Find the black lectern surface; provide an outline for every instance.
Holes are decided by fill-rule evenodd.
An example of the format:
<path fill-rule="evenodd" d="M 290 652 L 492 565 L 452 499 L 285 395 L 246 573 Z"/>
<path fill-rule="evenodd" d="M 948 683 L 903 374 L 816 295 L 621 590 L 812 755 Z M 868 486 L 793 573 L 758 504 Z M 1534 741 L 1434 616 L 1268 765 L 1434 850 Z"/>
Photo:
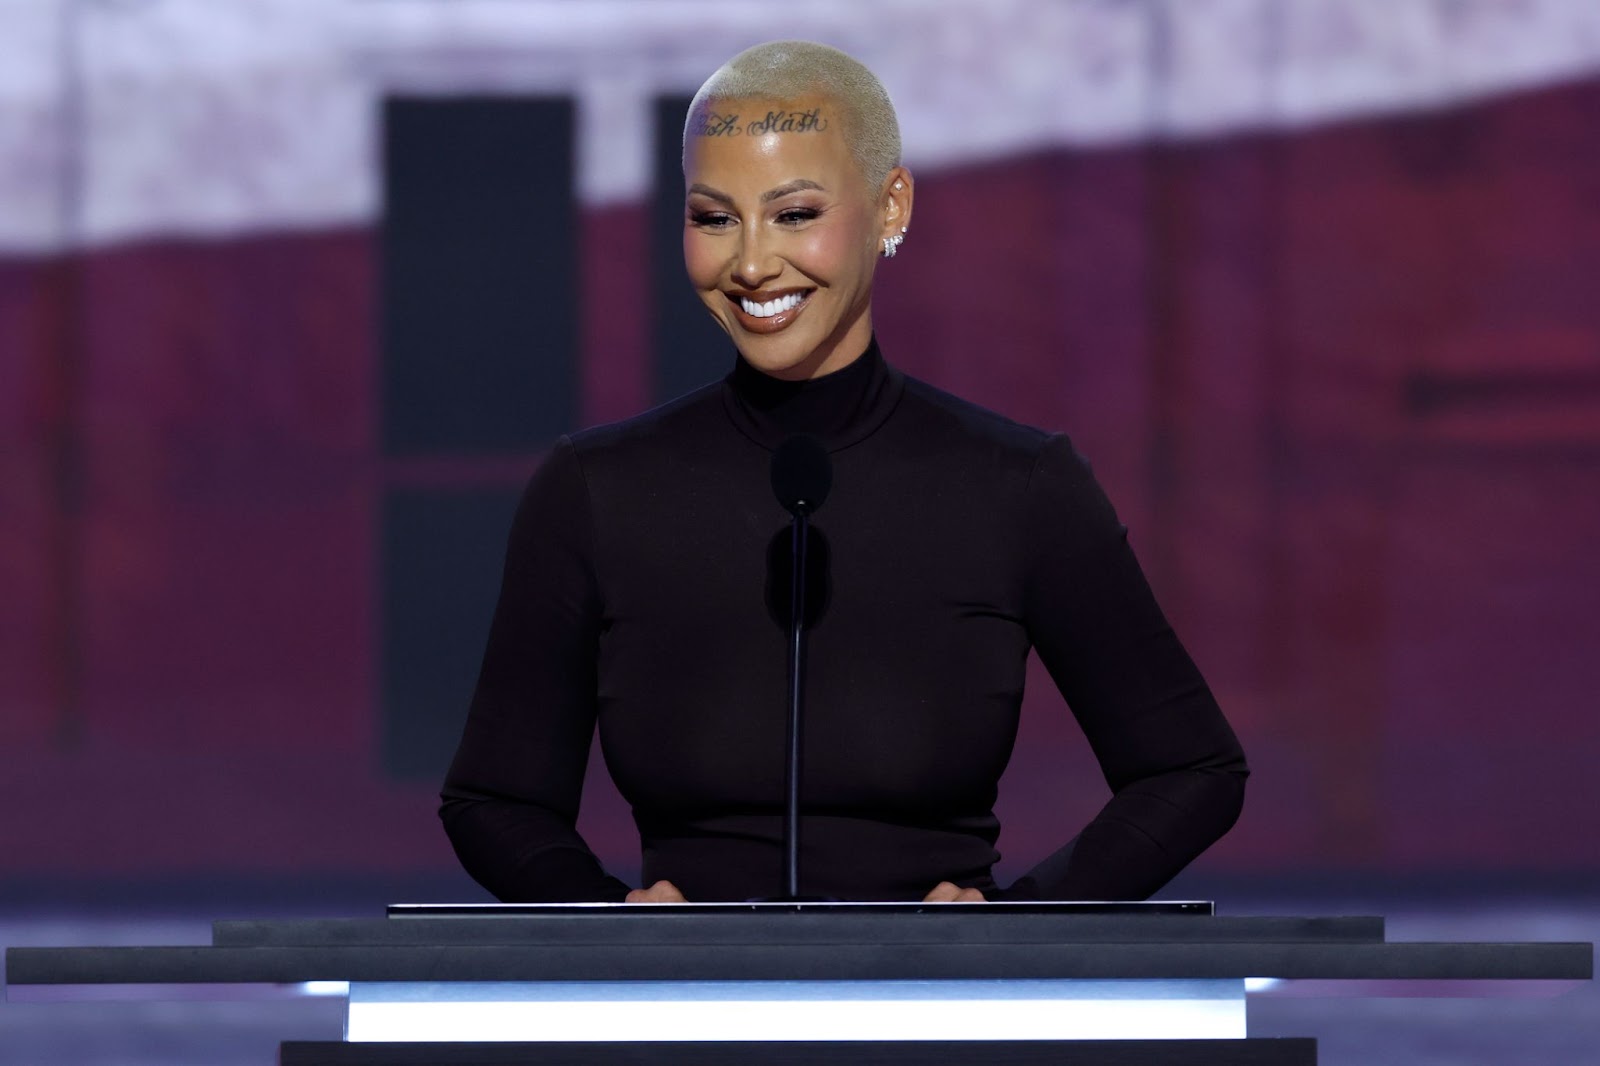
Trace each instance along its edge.
<path fill-rule="evenodd" d="M 697 915 L 802 913 L 813 914 L 969 914 L 1088 915 L 1116 914 L 1125 915 L 1179 914 L 1210 917 L 1216 911 L 1213 901 L 991 901 L 964 903 L 953 913 L 949 904 L 902 901 L 841 901 L 753 900 L 741 902 L 696 903 L 452 903 L 390 904 L 386 911 L 389 918 L 512 917 L 548 917 L 605 914 L 617 915 Z"/>
<path fill-rule="evenodd" d="M 1592 944 L 1389 942 L 1377 917 L 1231 917 L 1184 909 L 958 904 L 891 906 L 785 903 L 723 907 L 472 909 L 395 907 L 386 918 L 216 922 L 209 947 L 10 948 L 6 952 L 7 997 L 39 985 L 349 982 L 348 1044 L 285 1044 L 280 1061 L 288 1066 L 384 1066 L 421 1063 L 498 1064 L 697 1063 L 993 1064 L 1304 1066 L 1315 1061 L 1314 1041 L 1248 1039 L 1245 978 L 1407 980 L 1592 979 Z M 769 1008 L 786 1029 L 740 1026 L 751 1013 Z M 826 1004 L 841 1026 L 819 1033 L 813 1011 Z M 407 1036 L 424 1016 L 442 1020 L 438 1035 Z M 484 1019 L 520 1030 L 509 1042 L 484 1027 Z M 619 1027 L 616 1019 L 637 1008 L 639 1020 Z M 537 1030 L 528 1029 L 528 1010 L 540 1011 Z"/>
<path fill-rule="evenodd" d="M 1010 914 L 969 910 L 970 904 L 945 904 L 926 913 L 876 914 L 831 908 L 821 913 L 681 914 L 671 920 L 642 921 L 623 907 L 608 913 L 417 920 L 393 918 L 214 923 L 213 946 L 7 948 L 7 979 L 12 986 L 39 984 L 358 981 L 364 982 L 715 981 L 821 980 L 1236 979 L 1254 977 L 1387 980 L 1520 979 L 1591 979 L 1593 946 L 1585 943 L 1390 942 L 1382 939 L 1382 919 L 1234 917 L 1149 914 Z"/>

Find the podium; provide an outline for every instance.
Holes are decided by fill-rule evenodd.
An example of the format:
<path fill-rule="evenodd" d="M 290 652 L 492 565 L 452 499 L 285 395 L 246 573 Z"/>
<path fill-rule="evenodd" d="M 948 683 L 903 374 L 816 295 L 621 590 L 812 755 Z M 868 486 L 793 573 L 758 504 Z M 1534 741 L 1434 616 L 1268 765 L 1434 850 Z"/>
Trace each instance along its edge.
<path fill-rule="evenodd" d="M 1437 943 L 1388 941 L 1379 917 L 1218 917 L 1207 904 L 807 904 L 392 908 L 386 918 L 216 922 L 210 947 L 11 948 L 6 953 L 8 995 L 47 985 L 348 982 L 346 1041 L 283 1043 L 283 1066 L 512 1063 L 1030 1063 L 1306 1066 L 1317 1061 L 1314 1040 L 1248 1037 L 1246 977 L 1383 980 L 1592 979 L 1593 946 L 1585 943 Z"/>

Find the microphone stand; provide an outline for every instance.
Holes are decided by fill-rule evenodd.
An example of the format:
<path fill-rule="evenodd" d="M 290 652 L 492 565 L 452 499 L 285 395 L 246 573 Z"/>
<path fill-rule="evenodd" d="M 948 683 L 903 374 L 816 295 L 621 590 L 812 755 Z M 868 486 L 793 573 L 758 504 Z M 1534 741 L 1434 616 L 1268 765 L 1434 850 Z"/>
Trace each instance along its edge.
<path fill-rule="evenodd" d="M 826 897 L 803 897 L 799 894 L 801 762 L 807 615 L 806 608 L 809 518 L 829 495 L 833 473 L 825 448 L 815 437 L 799 432 L 788 437 L 773 453 L 771 468 L 772 487 L 780 504 L 791 514 L 791 585 L 787 674 L 787 742 L 783 807 L 784 894 L 763 902 L 805 903 L 831 901 Z"/>
<path fill-rule="evenodd" d="M 791 532 L 792 554 L 791 615 L 789 629 L 788 670 L 787 758 L 785 777 L 784 865 L 785 895 L 789 900 L 799 900 L 799 790 L 801 778 L 801 734 L 805 645 L 805 582 L 809 506 L 803 500 L 794 510 Z"/>

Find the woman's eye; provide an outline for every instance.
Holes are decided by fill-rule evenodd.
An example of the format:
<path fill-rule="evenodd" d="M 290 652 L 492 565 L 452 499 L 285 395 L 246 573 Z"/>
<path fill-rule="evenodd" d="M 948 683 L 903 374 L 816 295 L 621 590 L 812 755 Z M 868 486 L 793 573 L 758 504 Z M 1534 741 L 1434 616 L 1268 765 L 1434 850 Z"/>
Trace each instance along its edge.
<path fill-rule="evenodd" d="M 777 221 L 784 223 L 798 223 L 813 220 L 820 214 L 815 208 L 791 208 L 778 213 Z"/>
<path fill-rule="evenodd" d="M 706 228 L 721 228 L 731 223 L 732 219 L 726 214 L 714 212 L 690 212 L 690 220 L 693 225 Z"/>

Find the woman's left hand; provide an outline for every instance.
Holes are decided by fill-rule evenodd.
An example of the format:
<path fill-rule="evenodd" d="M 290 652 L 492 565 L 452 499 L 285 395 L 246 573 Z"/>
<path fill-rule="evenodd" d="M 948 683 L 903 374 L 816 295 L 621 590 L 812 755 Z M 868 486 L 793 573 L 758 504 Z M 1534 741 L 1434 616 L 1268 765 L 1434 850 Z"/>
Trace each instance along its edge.
<path fill-rule="evenodd" d="M 949 882 L 940 882 L 925 897 L 924 902 L 985 902 L 985 897 L 982 892 L 974 888 L 963 888 Z"/>

